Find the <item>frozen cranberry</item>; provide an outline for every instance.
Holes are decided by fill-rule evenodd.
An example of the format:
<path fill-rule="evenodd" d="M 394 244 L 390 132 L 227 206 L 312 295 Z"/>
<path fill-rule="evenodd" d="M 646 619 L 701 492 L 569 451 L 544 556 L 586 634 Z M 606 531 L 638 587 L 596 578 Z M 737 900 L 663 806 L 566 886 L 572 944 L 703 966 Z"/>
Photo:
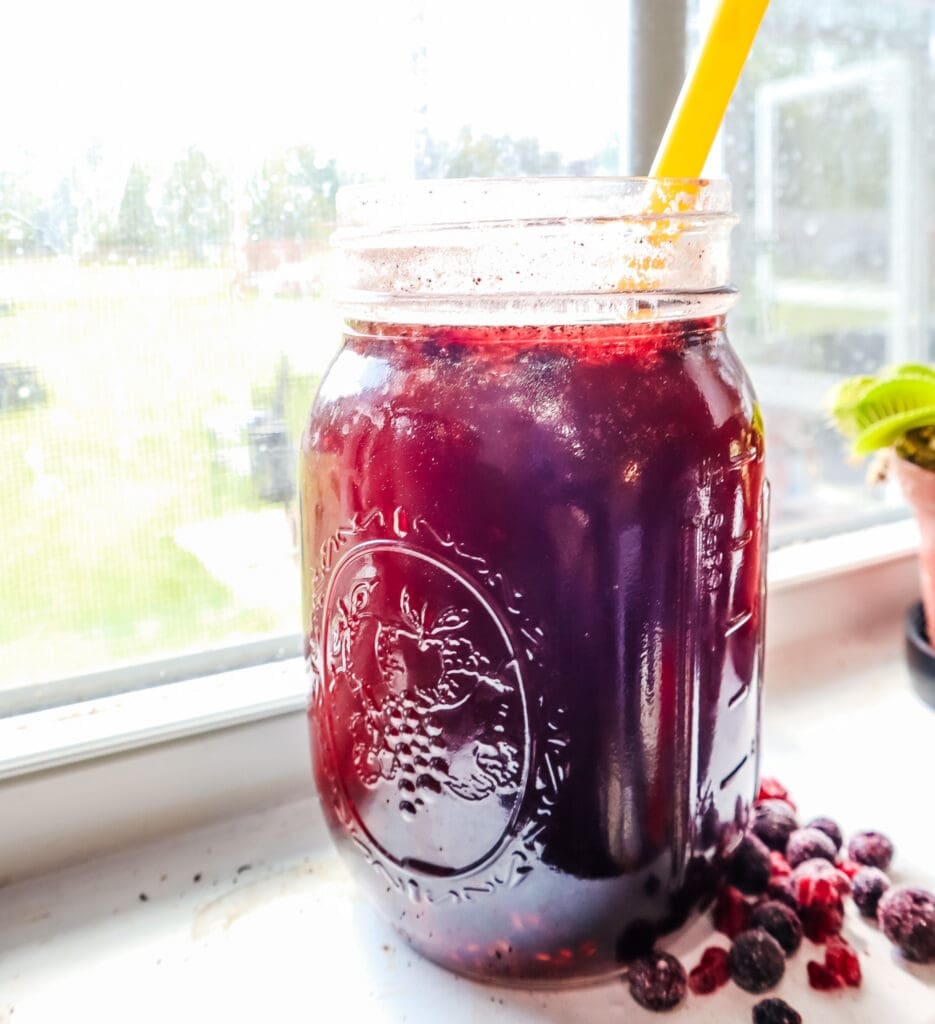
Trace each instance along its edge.
<path fill-rule="evenodd" d="M 771 873 L 770 850 L 755 836 L 749 833 L 744 835 L 728 861 L 727 868 L 727 878 L 730 883 L 742 892 L 749 895 L 756 895 L 765 892 L 769 883 Z"/>
<path fill-rule="evenodd" d="M 919 888 L 898 887 L 889 889 L 880 899 L 877 911 L 877 918 L 886 936 L 900 949 L 907 959 L 922 963 L 935 962 L 935 894 Z"/>
<path fill-rule="evenodd" d="M 716 929 L 732 939 L 748 926 L 750 909 L 743 896 L 739 891 L 731 886 L 724 886 L 718 895 L 713 912 L 714 925 Z"/>
<path fill-rule="evenodd" d="M 789 804 L 782 800 L 772 799 L 759 802 L 754 806 L 751 830 L 769 849 L 781 852 L 785 850 L 789 837 L 798 827 L 798 821 Z"/>
<path fill-rule="evenodd" d="M 629 967 L 629 988 L 632 996 L 637 1003 L 647 1009 L 655 1011 L 669 1010 L 679 1004 L 685 996 L 687 983 L 685 970 L 675 957 L 666 953 L 656 952 L 632 961 Z"/>
<path fill-rule="evenodd" d="M 815 961 L 808 961 L 806 968 L 810 986 L 816 990 L 825 991 L 844 987 L 844 980 L 835 972 L 829 969 L 825 964 Z"/>
<path fill-rule="evenodd" d="M 837 936 L 829 939 L 826 949 L 825 958 L 825 966 L 843 979 L 846 984 L 852 987 L 858 987 L 861 983 L 862 978 L 859 960 L 856 953 L 843 938 Z"/>
<path fill-rule="evenodd" d="M 894 850 L 892 842 L 883 834 L 875 831 L 867 831 L 856 834 L 848 843 L 848 854 L 850 859 L 864 865 L 886 870 L 890 865 Z"/>
<path fill-rule="evenodd" d="M 763 992 L 775 986 L 783 976 L 785 965 L 785 959 L 782 948 L 774 938 L 761 929 L 750 929 L 738 935 L 731 946 L 729 961 L 731 976 L 735 983 L 744 990 L 756 994 Z"/>
<path fill-rule="evenodd" d="M 816 829 L 824 833 L 831 839 L 834 844 L 836 852 L 841 849 L 843 842 L 843 837 L 842 832 L 838 824 L 833 819 L 822 816 L 814 819 L 808 823 L 806 827 Z"/>
<path fill-rule="evenodd" d="M 689 972 L 688 979 L 688 986 L 694 994 L 709 994 L 726 983 L 730 975 L 727 951 L 719 947 L 710 947 L 704 951 L 698 965 Z"/>
<path fill-rule="evenodd" d="M 879 869 L 871 867 L 862 867 L 852 879 L 852 898 L 863 916 L 871 918 L 876 918 L 878 905 L 882 896 L 890 886 L 890 882 L 886 874 Z"/>
<path fill-rule="evenodd" d="M 799 907 L 807 907 L 817 905 L 836 905 L 850 890 L 850 880 L 832 864 L 825 859 L 814 858 L 803 862 L 794 869 L 789 879 L 789 887 Z"/>
<path fill-rule="evenodd" d="M 785 853 L 788 863 L 794 868 L 808 859 L 821 858 L 833 863 L 837 852 L 833 842 L 824 832 L 813 828 L 796 829 L 789 837 Z"/>
<path fill-rule="evenodd" d="M 753 1024 L 802 1024 L 802 1016 L 782 999 L 773 997 L 757 1003 L 753 1008 Z"/>
<path fill-rule="evenodd" d="M 787 956 L 792 954 L 800 947 L 803 931 L 802 924 L 797 915 L 791 908 L 779 901 L 768 901 L 754 908 L 750 916 L 750 926 L 754 928 L 762 928 L 778 942 Z"/>
<path fill-rule="evenodd" d="M 844 921 L 844 912 L 843 903 L 839 901 L 836 905 L 823 905 L 819 904 L 800 908 L 799 913 L 804 936 L 813 942 L 820 944 L 824 943 L 841 932 Z"/>
<path fill-rule="evenodd" d="M 779 799 L 785 801 L 795 811 L 795 805 L 790 798 L 787 790 L 778 780 L 769 777 L 761 778 L 756 800 L 757 803 L 764 800 Z"/>

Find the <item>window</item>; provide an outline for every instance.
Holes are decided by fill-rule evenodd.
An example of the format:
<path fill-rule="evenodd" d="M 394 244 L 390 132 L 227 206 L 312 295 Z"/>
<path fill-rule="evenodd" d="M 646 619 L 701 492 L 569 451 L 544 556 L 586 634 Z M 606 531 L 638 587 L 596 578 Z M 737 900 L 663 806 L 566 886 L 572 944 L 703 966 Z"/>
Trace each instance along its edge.
<path fill-rule="evenodd" d="M 0 472 L 3 476 L 0 617 L 0 713 L 294 654 L 300 622 L 295 545 L 294 456 L 305 410 L 339 338 L 339 321 L 327 299 L 335 189 L 344 182 L 435 175 L 614 174 L 632 170 L 626 40 L 631 27 L 651 31 L 624 3 L 580 0 L 572 11 L 522 2 L 445 5 L 419 1 L 297 7 L 278 0 L 245 14 L 221 3 L 168 3 L 146 11 L 95 0 L 78 7 L 38 3 L 7 12 L 0 89 L 8 98 L 0 144 Z M 786 0 L 770 10 L 731 111 L 715 163 L 732 176 L 742 225 L 735 235 L 735 278 L 743 293 L 731 332 L 757 383 L 767 416 L 774 495 L 774 538 L 781 542 L 900 514 L 889 491 L 867 492 L 820 413 L 821 394 L 840 375 L 930 353 L 934 120 L 931 115 L 934 4 L 917 0 L 858 6 L 827 0 Z M 646 46 L 681 48 L 679 34 L 657 33 Z M 692 2 L 688 26 L 697 34 L 707 3 Z M 652 9 L 672 15 L 681 5 L 657 0 Z"/>

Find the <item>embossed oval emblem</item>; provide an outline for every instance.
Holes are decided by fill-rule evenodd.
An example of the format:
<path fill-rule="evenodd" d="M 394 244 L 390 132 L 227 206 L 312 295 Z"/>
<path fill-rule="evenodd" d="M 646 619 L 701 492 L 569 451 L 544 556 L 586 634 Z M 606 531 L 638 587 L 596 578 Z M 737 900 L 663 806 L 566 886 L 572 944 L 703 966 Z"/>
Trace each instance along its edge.
<path fill-rule="evenodd" d="M 508 630 L 487 596 L 462 572 L 436 556 L 394 541 L 369 541 L 349 550 L 334 567 L 325 598 L 322 634 L 326 725 L 344 795 L 358 824 L 383 855 L 402 867 L 439 876 L 452 876 L 476 870 L 500 851 L 518 814 L 529 775 L 529 722 L 521 670 Z"/>

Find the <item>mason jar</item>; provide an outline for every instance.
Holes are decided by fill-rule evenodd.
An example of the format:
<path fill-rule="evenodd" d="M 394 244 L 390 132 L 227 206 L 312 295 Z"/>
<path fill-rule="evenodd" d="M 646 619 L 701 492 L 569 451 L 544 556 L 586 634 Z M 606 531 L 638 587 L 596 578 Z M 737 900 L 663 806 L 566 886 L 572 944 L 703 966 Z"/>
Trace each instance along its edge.
<path fill-rule="evenodd" d="M 429 182 L 348 188 L 338 195 L 344 341 L 314 400 L 301 445 L 300 483 L 305 648 L 310 684 L 309 715 L 315 782 L 333 838 L 361 887 L 408 943 L 437 963 L 479 979 L 527 984 L 568 984 L 607 975 L 700 912 L 716 884 L 721 860 L 742 829 L 757 785 L 766 513 L 762 423 L 750 382 L 725 333 L 725 315 L 736 297 L 728 282 L 730 196 L 727 182 L 617 179 L 527 179 Z"/>

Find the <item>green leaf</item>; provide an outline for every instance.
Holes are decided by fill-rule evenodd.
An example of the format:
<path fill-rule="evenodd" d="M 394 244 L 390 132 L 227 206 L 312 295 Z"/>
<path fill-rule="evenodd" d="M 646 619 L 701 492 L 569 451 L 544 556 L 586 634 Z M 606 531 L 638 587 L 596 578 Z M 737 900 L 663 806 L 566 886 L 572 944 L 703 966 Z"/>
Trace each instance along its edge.
<path fill-rule="evenodd" d="M 885 378 L 908 377 L 922 377 L 930 379 L 935 379 L 935 368 L 919 363 L 905 363 L 889 367 L 882 371 L 880 376 Z"/>
<path fill-rule="evenodd" d="M 898 441 L 907 431 L 935 423 L 935 403 L 918 409 L 889 415 L 870 425 L 858 435 L 852 448 L 857 455 L 865 455 L 880 448 L 888 446 Z"/>
<path fill-rule="evenodd" d="M 839 431 L 847 437 L 855 438 L 861 429 L 856 418 L 856 411 L 859 403 L 866 392 L 877 382 L 877 378 L 868 376 L 857 376 L 848 378 L 829 391 L 825 399 L 827 409 Z"/>

